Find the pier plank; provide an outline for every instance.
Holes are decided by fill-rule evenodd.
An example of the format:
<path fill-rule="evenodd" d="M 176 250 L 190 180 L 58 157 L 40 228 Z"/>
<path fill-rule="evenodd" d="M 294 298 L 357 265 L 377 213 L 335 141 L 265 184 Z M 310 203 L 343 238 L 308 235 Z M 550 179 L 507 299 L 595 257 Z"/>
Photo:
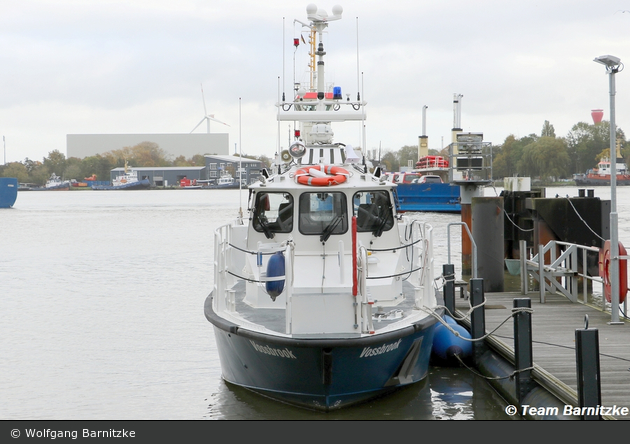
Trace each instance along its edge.
<path fill-rule="evenodd" d="M 575 348 L 575 330 L 585 329 L 585 315 L 588 315 L 588 329 L 598 329 L 600 356 L 601 398 L 603 406 L 630 407 L 630 323 L 626 322 L 622 325 L 610 325 L 611 315 L 593 306 L 580 303 L 573 303 L 563 296 L 547 293 L 545 297 L 545 303 L 540 303 L 539 292 L 532 292 L 527 295 L 522 295 L 518 292 L 486 293 L 485 318 L 487 332 L 493 332 L 494 337 L 505 344 L 514 353 L 514 327 L 511 319 L 499 327 L 511 314 L 514 298 L 529 298 L 533 309 L 532 320 L 533 359 L 535 364 L 556 378 L 573 391 L 572 395 L 577 399 L 577 370 Z M 457 297 L 456 307 L 459 315 L 469 311 L 468 301 Z M 630 420 L 630 415 L 612 415 L 615 419 Z"/>

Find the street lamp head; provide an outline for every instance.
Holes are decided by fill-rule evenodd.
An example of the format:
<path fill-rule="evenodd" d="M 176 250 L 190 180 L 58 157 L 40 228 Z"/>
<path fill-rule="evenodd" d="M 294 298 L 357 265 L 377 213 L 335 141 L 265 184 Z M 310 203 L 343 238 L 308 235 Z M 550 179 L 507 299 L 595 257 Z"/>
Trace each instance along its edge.
<path fill-rule="evenodd" d="M 594 59 L 595 62 L 605 65 L 608 68 L 614 68 L 620 65 L 621 61 L 620 58 L 610 55 L 604 55 Z"/>

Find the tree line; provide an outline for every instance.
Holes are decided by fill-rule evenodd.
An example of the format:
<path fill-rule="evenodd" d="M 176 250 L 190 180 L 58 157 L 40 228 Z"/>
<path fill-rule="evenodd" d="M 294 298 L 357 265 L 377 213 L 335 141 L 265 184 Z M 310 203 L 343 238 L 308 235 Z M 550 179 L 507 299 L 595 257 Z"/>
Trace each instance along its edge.
<path fill-rule="evenodd" d="M 574 125 L 565 137 L 557 137 L 553 125 L 546 120 L 539 134 L 531 134 L 518 138 L 512 134 L 506 137 L 501 145 L 492 145 L 493 178 L 498 179 L 511 176 L 523 176 L 548 181 L 571 178 L 574 173 L 584 173 L 587 169 L 594 168 L 602 157 L 610 157 L 610 121 L 605 121 L 595 124 L 580 122 Z M 110 180 L 110 169 L 125 166 L 125 160 L 131 167 L 205 166 L 205 155 L 199 154 L 189 158 L 179 156 L 171 160 L 166 152 L 153 142 L 143 142 L 135 146 L 122 148 L 82 159 L 67 157 L 56 149 L 40 162 L 26 158 L 23 162 L 12 162 L 0 167 L 0 177 L 16 177 L 20 183 L 44 184 L 53 172 L 64 179 L 81 181 L 93 175 L 99 180 Z M 380 157 L 371 161 L 382 164 L 387 171 L 399 171 L 401 167 L 414 166 L 418 159 L 418 145 L 405 145 L 396 151 L 388 150 Z M 617 126 L 616 133 L 618 146 L 626 163 L 630 165 L 630 149 L 626 149 L 626 140 L 624 131 Z M 441 150 L 430 149 L 428 154 L 448 157 L 448 147 Z M 261 161 L 268 167 L 272 161 L 266 156 L 244 156 Z"/>
<path fill-rule="evenodd" d="M 125 162 L 132 167 L 159 167 L 190 166 L 205 166 L 205 157 L 201 154 L 188 158 L 182 155 L 172 159 L 158 144 L 151 142 L 143 142 L 137 145 L 114 150 L 81 159 L 73 157 L 68 158 L 58 150 L 53 150 L 41 162 L 26 158 L 23 162 L 12 162 L 0 167 L 0 177 L 16 177 L 20 183 L 30 183 L 38 185 L 43 185 L 53 173 L 65 180 L 75 180 L 80 182 L 89 177 L 96 176 L 96 180 L 103 181 L 110 181 L 110 171 L 115 168 L 125 166 Z M 244 155 L 243 157 L 253 158 L 269 164 L 269 160 L 264 156 L 254 158 Z"/>
<path fill-rule="evenodd" d="M 595 168 L 602 157 L 610 157 L 610 121 L 605 121 L 595 124 L 580 122 L 574 125 L 565 137 L 557 137 L 553 126 L 549 121 L 545 121 L 540 134 L 531 134 L 518 138 L 512 134 L 506 137 L 501 145 L 491 145 L 492 153 L 492 170 L 493 178 L 498 179 L 505 177 L 518 176 L 537 178 L 543 181 L 553 181 L 570 178 L 576 173 L 583 173 L 588 169 Z M 410 161 L 414 166 L 418 159 L 418 147 L 406 145 L 397 151 L 388 151 L 378 160 L 389 171 L 398 171 L 402 167 L 407 167 Z M 616 130 L 617 142 L 623 160 L 630 165 L 630 149 L 626 149 L 626 140 L 624 131 L 617 126 Z M 429 149 L 429 155 L 441 155 L 448 158 L 450 149 L 447 147 L 441 150 Z"/>

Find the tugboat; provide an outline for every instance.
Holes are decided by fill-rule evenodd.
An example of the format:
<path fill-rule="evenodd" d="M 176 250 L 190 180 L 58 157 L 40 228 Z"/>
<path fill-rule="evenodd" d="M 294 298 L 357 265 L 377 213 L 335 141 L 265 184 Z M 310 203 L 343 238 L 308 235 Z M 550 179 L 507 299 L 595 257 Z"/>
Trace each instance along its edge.
<path fill-rule="evenodd" d="M 324 32 L 332 21 L 341 20 L 342 8 L 335 5 L 332 16 L 310 4 L 306 9 L 309 23 L 306 27 L 313 61 L 310 84 L 296 86 L 293 96 L 276 104 L 278 122 L 300 123 L 289 150 L 282 150 L 270 170 L 263 169 L 260 181 L 250 184 L 246 218 L 240 211 L 233 221 L 216 229 L 214 239 L 214 286 L 204 305 L 205 318 L 212 324 L 224 380 L 285 403 L 321 411 L 330 411 L 363 402 L 423 380 L 427 376 L 435 327 L 442 313 L 434 286 L 433 237 L 431 225 L 397 212 L 394 192 L 397 185 L 387 181 L 379 168 L 369 171 L 363 151 L 333 140 L 332 122 L 365 122 L 365 100 L 343 100 L 340 86 L 324 86 Z"/>
<path fill-rule="evenodd" d="M 577 186 L 610 186 L 612 169 L 610 159 L 607 157 L 603 157 L 598 163 L 597 168 L 590 169 L 584 174 L 574 174 L 574 180 Z M 616 180 L 616 184 L 622 186 L 630 185 L 630 175 L 624 160 L 619 154 L 616 160 L 616 168 L 617 173 Z"/>
<path fill-rule="evenodd" d="M 148 189 L 150 186 L 150 182 L 147 178 L 141 179 L 138 178 L 138 172 L 129 166 L 127 161 L 125 159 L 125 164 L 123 174 L 116 176 L 113 180 L 111 185 L 96 185 L 92 186 L 92 190 L 125 190 Z"/>
<path fill-rule="evenodd" d="M 47 190 L 66 191 L 70 189 L 71 183 L 69 180 L 63 180 L 53 172 L 50 177 L 47 181 L 44 187 L 37 189 L 40 190 Z"/>

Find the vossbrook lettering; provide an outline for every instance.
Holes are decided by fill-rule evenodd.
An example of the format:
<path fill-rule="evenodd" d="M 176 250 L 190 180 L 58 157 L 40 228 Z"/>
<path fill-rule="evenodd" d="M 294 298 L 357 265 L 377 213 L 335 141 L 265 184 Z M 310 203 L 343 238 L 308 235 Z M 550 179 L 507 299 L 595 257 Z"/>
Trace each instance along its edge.
<path fill-rule="evenodd" d="M 401 342 L 401 338 L 398 341 L 390 344 L 385 344 L 380 347 L 375 348 L 367 347 L 364 348 L 359 358 L 374 356 L 389 352 L 398 348 Z"/>
<path fill-rule="evenodd" d="M 297 359 L 297 358 L 292 352 L 292 351 L 287 348 L 281 349 L 274 348 L 266 345 L 264 346 L 259 345 L 254 342 L 250 340 L 250 342 L 253 346 L 255 350 L 261 353 L 284 358 Z"/>

